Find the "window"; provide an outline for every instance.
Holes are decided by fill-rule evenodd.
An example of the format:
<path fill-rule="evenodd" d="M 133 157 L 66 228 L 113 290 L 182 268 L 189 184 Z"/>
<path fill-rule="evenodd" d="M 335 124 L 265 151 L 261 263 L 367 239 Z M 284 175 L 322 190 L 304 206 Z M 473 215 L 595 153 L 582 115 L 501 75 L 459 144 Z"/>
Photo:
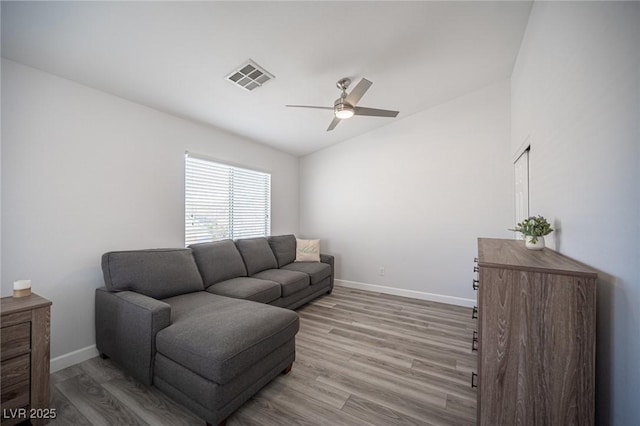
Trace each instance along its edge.
<path fill-rule="evenodd" d="M 225 165 L 187 154 L 185 160 L 185 245 L 224 239 L 235 239 L 270 235 L 270 196 L 271 174 Z"/>

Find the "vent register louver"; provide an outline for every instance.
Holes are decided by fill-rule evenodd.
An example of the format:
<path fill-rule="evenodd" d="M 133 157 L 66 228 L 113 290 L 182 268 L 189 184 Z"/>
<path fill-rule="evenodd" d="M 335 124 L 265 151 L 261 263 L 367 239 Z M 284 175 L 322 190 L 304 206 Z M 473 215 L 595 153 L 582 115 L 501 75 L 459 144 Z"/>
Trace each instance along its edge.
<path fill-rule="evenodd" d="M 275 77 L 270 73 L 251 60 L 248 61 L 229 74 L 226 79 L 236 85 L 248 91 L 251 91 L 261 86 Z"/>

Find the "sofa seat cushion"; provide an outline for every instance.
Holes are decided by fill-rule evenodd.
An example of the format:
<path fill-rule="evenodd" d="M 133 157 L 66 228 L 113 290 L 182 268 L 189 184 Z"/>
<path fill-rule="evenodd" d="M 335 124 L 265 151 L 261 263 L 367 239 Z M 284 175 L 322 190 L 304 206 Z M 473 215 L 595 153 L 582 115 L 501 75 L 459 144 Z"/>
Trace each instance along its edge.
<path fill-rule="evenodd" d="M 203 377 L 220 384 L 227 383 L 295 336 L 299 327 L 298 315 L 293 311 L 250 301 L 225 297 L 204 292 L 198 292 L 164 299 L 172 308 L 172 324 L 159 332 L 156 337 L 157 352 Z"/>
<path fill-rule="evenodd" d="M 302 272 L 280 269 L 269 269 L 253 275 L 253 278 L 256 278 L 274 281 L 280 284 L 282 288 L 282 297 L 286 297 L 290 295 L 306 288 L 310 285 L 310 280 L 308 275 Z"/>
<path fill-rule="evenodd" d="M 272 281 L 247 277 L 240 277 L 220 282 L 209 287 L 205 290 L 211 293 L 229 297 L 254 301 L 262 303 L 268 303 L 281 297 L 281 287 L 279 283 Z"/>
<path fill-rule="evenodd" d="M 296 262 L 285 265 L 282 269 L 286 270 L 302 272 L 308 274 L 312 285 L 316 284 L 320 282 L 331 275 L 331 266 L 325 263 L 315 262 Z"/>

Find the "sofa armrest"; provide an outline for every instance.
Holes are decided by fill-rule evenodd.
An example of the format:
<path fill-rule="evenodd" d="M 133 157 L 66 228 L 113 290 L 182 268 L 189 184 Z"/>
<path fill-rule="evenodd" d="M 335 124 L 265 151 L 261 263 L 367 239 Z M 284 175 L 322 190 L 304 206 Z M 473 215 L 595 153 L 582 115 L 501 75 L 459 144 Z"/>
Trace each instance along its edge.
<path fill-rule="evenodd" d="M 171 308 L 169 304 L 132 291 L 112 292 L 103 287 L 96 289 L 95 308 L 96 345 L 99 352 L 111 358 L 128 373 L 146 385 L 152 385 L 153 367 L 156 349 L 155 344 L 156 334 L 161 330 L 169 325 L 171 321 Z"/>
<path fill-rule="evenodd" d="M 335 260 L 334 256 L 333 255 L 323 254 L 321 252 L 320 257 L 320 261 L 323 263 L 329 264 L 331 267 L 330 286 L 330 290 L 333 290 L 334 286 L 335 268 L 334 264 Z"/>

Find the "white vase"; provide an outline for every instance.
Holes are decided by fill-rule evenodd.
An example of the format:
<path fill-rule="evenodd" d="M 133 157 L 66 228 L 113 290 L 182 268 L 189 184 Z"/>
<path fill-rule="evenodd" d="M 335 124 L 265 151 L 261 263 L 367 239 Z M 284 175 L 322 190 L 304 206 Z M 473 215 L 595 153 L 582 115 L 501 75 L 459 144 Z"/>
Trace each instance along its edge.
<path fill-rule="evenodd" d="M 545 243 L 544 238 L 543 236 L 536 237 L 536 242 L 534 243 L 531 241 L 533 237 L 531 236 L 525 236 L 525 246 L 527 249 L 534 250 L 541 250 L 545 247 Z"/>

